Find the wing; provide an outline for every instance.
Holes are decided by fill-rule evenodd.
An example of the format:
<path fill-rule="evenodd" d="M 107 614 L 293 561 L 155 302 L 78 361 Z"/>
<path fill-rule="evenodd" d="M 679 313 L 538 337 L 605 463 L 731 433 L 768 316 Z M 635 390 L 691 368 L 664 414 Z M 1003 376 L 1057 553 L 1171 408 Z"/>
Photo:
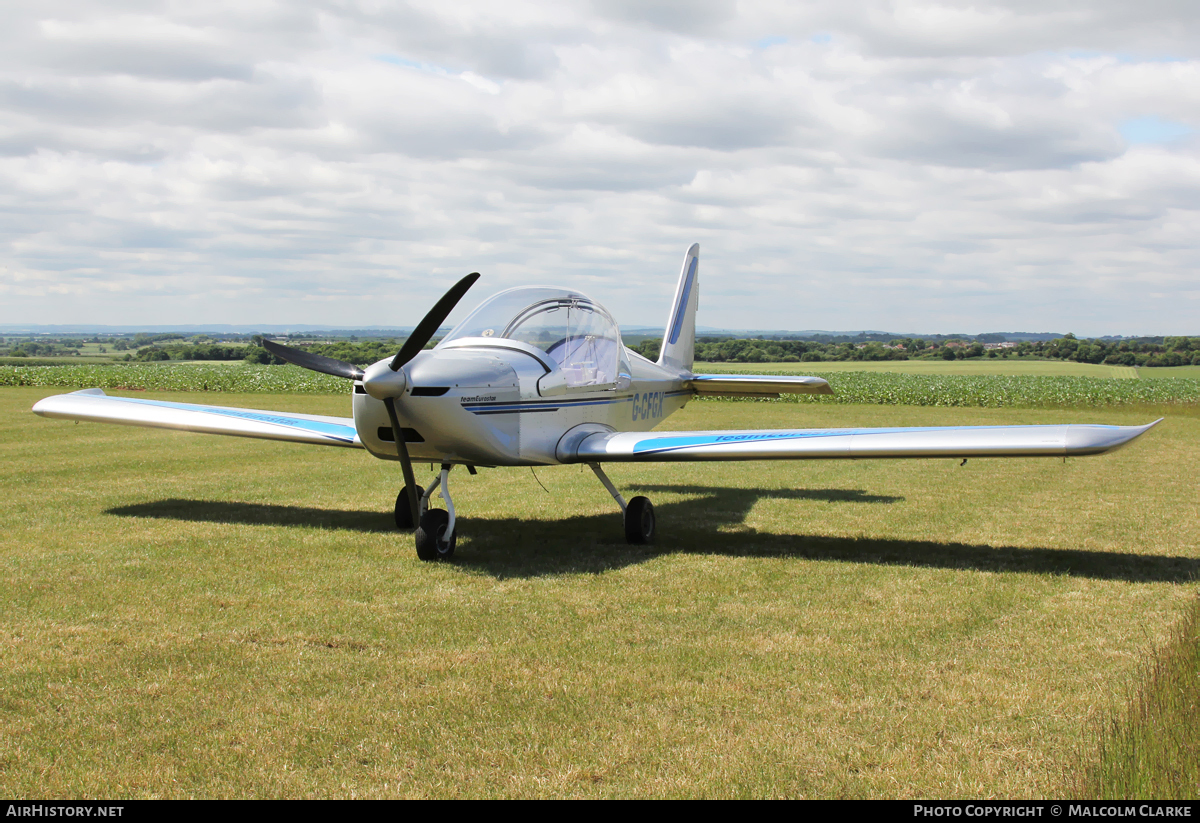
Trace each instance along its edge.
<path fill-rule="evenodd" d="M 1080 456 L 1106 453 L 1121 447 L 1161 421 L 1142 426 L 1070 425 L 782 430 L 683 432 L 585 432 L 561 442 L 558 457 L 564 463 L 585 462 L 694 461 L 789 459 L 850 459 L 883 458 Z"/>
<path fill-rule="evenodd" d="M 757 375 L 704 374 L 692 376 L 689 380 L 689 386 L 700 396 L 777 397 L 781 394 L 834 394 L 827 381 L 821 378 L 808 376 L 796 376 L 792 377 Z"/>
<path fill-rule="evenodd" d="M 101 389 L 90 389 L 46 398 L 33 405 L 33 412 L 45 417 L 92 422 L 109 423 L 314 444 L 362 448 L 352 419 L 334 417 L 182 403 L 145 399 L 107 396 Z"/>

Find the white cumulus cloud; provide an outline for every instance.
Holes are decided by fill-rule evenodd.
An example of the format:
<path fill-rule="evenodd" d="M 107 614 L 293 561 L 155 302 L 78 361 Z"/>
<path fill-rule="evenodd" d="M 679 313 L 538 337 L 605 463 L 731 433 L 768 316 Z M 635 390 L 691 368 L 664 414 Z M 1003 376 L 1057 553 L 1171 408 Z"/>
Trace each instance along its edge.
<path fill-rule="evenodd" d="M 1196 333 L 1200 161 L 1200 7 L 1186 2 L 853 0 L 831 4 L 595 0 L 591 4 L 511 3 L 238 2 L 183 5 L 145 0 L 50 1 L 11 9 L 0 45 L 0 323 L 250 323 L 411 324 L 462 273 L 481 270 L 480 294 L 521 283 L 573 283 L 606 303 L 625 325 L 663 323 L 682 253 L 692 241 L 702 244 L 702 324 L 744 328 L 926 331 L 1070 330 L 1080 334 Z"/>

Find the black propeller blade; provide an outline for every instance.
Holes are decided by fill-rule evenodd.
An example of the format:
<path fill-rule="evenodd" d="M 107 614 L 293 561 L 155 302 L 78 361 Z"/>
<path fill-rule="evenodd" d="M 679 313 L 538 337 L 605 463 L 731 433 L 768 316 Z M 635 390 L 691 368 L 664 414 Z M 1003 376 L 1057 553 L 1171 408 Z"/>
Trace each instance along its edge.
<path fill-rule="evenodd" d="M 419 323 L 390 364 L 391 371 L 397 371 L 405 364 L 411 360 L 422 350 L 469 288 L 479 279 L 480 274 L 476 272 L 470 274 L 463 278 L 450 289 L 443 296 Z"/>
<path fill-rule="evenodd" d="M 412 332 L 390 364 L 391 371 L 397 371 L 416 356 L 433 336 L 455 306 L 479 277 L 479 273 L 471 273 L 454 285 L 432 308 Z M 416 482 L 402 429 L 399 423 L 393 398 L 388 397 L 384 400 L 392 427 L 398 455 L 401 463 L 408 495 L 413 525 L 419 527 L 419 505 Z"/>
<path fill-rule="evenodd" d="M 307 369 L 353 380 L 361 380 L 364 373 L 359 367 L 347 362 L 282 345 L 263 338 L 262 345 L 271 353 L 288 362 Z"/>

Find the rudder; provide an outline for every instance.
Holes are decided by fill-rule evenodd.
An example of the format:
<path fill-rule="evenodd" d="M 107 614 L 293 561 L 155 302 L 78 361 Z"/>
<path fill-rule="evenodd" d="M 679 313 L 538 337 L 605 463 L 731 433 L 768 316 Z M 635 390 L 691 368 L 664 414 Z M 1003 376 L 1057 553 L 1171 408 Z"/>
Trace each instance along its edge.
<path fill-rule="evenodd" d="M 690 372 L 694 361 L 695 337 L 695 319 L 699 296 L 698 269 L 699 244 L 693 244 L 686 253 L 667 325 L 664 332 L 663 342 L 657 363 L 661 366 Z"/>

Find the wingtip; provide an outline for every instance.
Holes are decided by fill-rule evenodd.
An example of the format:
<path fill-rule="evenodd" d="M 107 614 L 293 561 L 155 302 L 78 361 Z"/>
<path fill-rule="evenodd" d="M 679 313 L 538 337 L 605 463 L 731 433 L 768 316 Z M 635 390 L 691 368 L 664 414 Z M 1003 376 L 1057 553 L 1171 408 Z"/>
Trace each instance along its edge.
<path fill-rule="evenodd" d="M 1117 427 L 1127 434 L 1121 440 L 1121 445 L 1130 442 L 1139 437 L 1162 422 L 1166 418 L 1159 418 L 1149 423 L 1138 426 L 1129 426 Z"/>
<path fill-rule="evenodd" d="M 1066 426 L 1066 454 L 1076 456 L 1102 454 L 1114 451 L 1127 445 L 1161 422 L 1165 418 L 1160 418 L 1150 423 L 1139 426 L 1108 426 L 1081 424 L 1074 424 Z"/>
<path fill-rule="evenodd" d="M 1162 422 L 1166 418 L 1160 418 L 1142 426 L 1136 426 L 1122 427 L 1129 433 L 1127 437 L 1123 438 L 1117 447 L 1125 445 L 1135 440 Z"/>
<path fill-rule="evenodd" d="M 99 388 L 87 388 L 63 394 L 45 397 L 38 401 L 32 406 L 31 411 L 39 416 L 48 417 L 54 417 L 55 405 L 61 405 L 55 402 L 70 397 L 107 397 L 106 391 Z M 74 402 L 68 400 L 67 403 Z"/>
<path fill-rule="evenodd" d="M 1130 436 L 1124 441 L 1127 443 L 1139 437 L 1162 422 L 1166 418 L 1159 418 L 1151 422 L 1141 426 L 1136 426 L 1124 427 L 1130 432 Z"/>

